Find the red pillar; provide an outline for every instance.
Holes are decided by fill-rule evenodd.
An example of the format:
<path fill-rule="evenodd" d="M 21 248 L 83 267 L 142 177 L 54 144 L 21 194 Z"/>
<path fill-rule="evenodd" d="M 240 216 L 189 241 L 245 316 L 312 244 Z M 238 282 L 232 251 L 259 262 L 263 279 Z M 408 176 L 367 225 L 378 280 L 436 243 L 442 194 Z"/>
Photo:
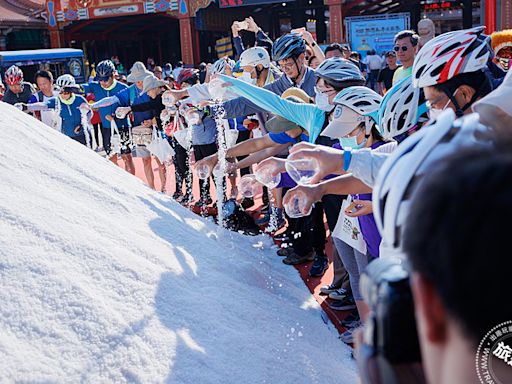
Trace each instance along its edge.
<path fill-rule="evenodd" d="M 496 0 L 485 0 L 485 14 L 486 32 L 487 34 L 491 34 L 492 32 L 496 31 L 496 23 L 497 15 Z"/>
<path fill-rule="evenodd" d="M 337 42 L 344 42 L 343 23 L 342 4 L 341 0 L 325 0 L 324 2 L 329 8 L 330 39 L 330 43 Z"/>
<path fill-rule="evenodd" d="M 60 48 L 64 47 L 64 32 L 58 29 L 51 29 L 49 30 L 50 40 L 50 44 L 51 48 Z"/>
<path fill-rule="evenodd" d="M 507 29 L 512 29 L 512 0 L 502 0 L 501 3 L 501 8 L 500 12 L 501 16 L 501 28 L 502 30 Z"/>
<path fill-rule="evenodd" d="M 194 64 L 193 36 L 192 23 L 191 24 L 192 19 L 188 17 L 179 19 L 180 29 L 181 51 L 182 61 L 186 64 Z"/>

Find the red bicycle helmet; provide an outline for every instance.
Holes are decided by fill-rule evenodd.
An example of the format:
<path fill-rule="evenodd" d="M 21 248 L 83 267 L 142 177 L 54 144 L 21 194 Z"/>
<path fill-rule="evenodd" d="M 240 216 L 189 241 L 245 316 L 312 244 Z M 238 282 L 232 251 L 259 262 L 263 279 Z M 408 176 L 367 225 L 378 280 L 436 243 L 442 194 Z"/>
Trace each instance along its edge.
<path fill-rule="evenodd" d="M 10 66 L 5 73 L 5 80 L 6 84 L 11 85 L 21 84 L 23 82 L 24 76 L 23 78 L 23 73 L 21 69 L 15 65 Z"/>
<path fill-rule="evenodd" d="M 190 84 L 194 84 L 197 82 L 198 78 L 197 69 L 185 68 L 180 73 L 176 81 L 180 85 L 185 82 L 189 83 Z"/>

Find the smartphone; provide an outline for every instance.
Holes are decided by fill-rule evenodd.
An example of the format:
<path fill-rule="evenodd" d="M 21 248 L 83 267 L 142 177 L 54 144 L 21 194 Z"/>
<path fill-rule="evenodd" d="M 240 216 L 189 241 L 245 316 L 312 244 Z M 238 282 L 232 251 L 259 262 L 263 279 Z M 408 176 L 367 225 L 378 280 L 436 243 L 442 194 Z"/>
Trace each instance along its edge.
<path fill-rule="evenodd" d="M 238 22 L 238 27 L 242 30 L 247 30 L 248 28 L 248 22 L 245 20 L 243 21 Z"/>

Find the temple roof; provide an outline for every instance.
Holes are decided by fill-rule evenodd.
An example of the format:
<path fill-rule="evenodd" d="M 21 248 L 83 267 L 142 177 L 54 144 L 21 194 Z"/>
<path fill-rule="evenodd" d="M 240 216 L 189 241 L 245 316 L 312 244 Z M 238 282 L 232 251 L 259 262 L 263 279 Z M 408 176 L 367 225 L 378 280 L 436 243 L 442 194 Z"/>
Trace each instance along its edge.
<path fill-rule="evenodd" d="M 31 28 L 29 27 L 36 28 L 45 27 L 46 23 L 44 19 L 41 15 L 45 8 L 45 0 L 0 0 L 0 28 L 20 27 Z"/>

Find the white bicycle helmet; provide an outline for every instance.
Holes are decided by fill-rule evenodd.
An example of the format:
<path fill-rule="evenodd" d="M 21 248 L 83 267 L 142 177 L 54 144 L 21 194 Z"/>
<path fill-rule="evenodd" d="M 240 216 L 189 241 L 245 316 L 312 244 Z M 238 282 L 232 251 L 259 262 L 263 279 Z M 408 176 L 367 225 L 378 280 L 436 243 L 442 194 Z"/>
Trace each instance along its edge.
<path fill-rule="evenodd" d="M 59 76 L 56 81 L 56 85 L 61 88 L 70 87 L 75 86 L 76 84 L 75 78 L 71 75 L 69 74 L 65 74 L 60 76 Z"/>
<path fill-rule="evenodd" d="M 234 63 L 232 59 L 226 60 L 226 58 L 222 58 L 220 59 L 219 59 L 212 65 L 211 72 L 212 75 L 217 74 L 225 74 L 225 70 L 228 65 L 231 69 L 234 67 Z"/>
<path fill-rule="evenodd" d="M 389 89 L 383 99 L 378 112 L 378 117 L 377 121 L 382 135 L 385 139 L 390 139 L 408 131 L 416 125 L 422 115 L 426 114 L 428 110 L 422 89 L 413 87 L 412 80 L 412 76 L 407 77 Z"/>
<path fill-rule="evenodd" d="M 348 86 L 362 85 L 366 84 L 366 80 L 357 66 L 348 60 L 340 58 L 332 58 L 323 61 L 315 71 L 315 76 L 324 79 L 325 82 L 336 88 L 344 88 Z"/>
<path fill-rule="evenodd" d="M 271 63 L 269 54 L 268 54 L 267 50 L 261 47 L 255 47 L 245 50 L 240 56 L 240 66 L 243 67 L 248 66 L 255 67 L 261 64 L 265 68 L 269 68 Z"/>
<path fill-rule="evenodd" d="M 373 212 L 378 229 L 382 236 L 381 256 L 394 256 L 403 257 L 402 246 L 403 241 L 402 236 L 403 230 L 408 214 L 412 196 L 423 176 L 428 172 L 432 165 L 464 147 L 476 145 L 489 145 L 489 142 L 483 139 L 486 135 L 478 134 L 489 130 L 479 123 L 477 114 L 472 114 L 456 120 L 454 111 L 448 108 L 430 125 L 404 140 L 386 161 L 380 170 L 373 191 Z"/>
<path fill-rule="evenodd" d="M 489 47 L 487 40 L 481 37 L 485 27 L 476 27 L 471 29 L 448 32 L 436 37 L 425 44 L 418 53 L 414 61 L 412 72 L 414 86 L 422 88 L 427 86 L 431 86 L 443 83 L 457 75 L 464 73 L 473 72 L 485 67 L 491 53 Z"/>
<path fill-rule="evenodd" d="M 382 97 L 370 88 L 362 86 L 353 86 L 344 89 L 336 95 L 333 101 L 335 106 L 332 120 L 320 135 L 336 138 L 340 138 L 345 136 L 355 129 L 360 123 L 364 122 L 367 136 L 370 132 L 373 124 L 377 122 L 377 115 Z"/>

